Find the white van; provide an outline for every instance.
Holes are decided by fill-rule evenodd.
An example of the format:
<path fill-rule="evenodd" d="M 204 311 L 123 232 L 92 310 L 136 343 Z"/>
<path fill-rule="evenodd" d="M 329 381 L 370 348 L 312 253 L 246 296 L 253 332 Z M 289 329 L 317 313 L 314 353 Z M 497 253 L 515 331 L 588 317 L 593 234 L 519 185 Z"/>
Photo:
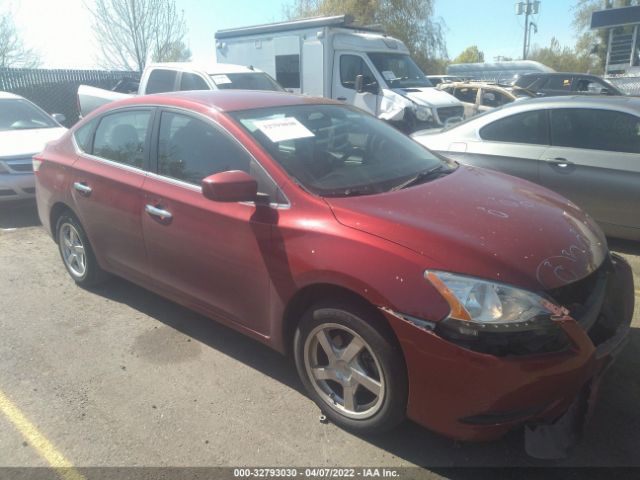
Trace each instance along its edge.
<path fill-rule="evenodd" d="M 433 127 L 460 120 L 464 113 L 464 107 L 456 98 L 445 92 L 435 89 L 409 55 L 407 47 L 400 41 L 377 30 L 352 25 L 353 16 L 344 15 L 331 17 L 322 17 L 217 31 L 215 35 L 217 62 L 234 63 L 256 67 L 270 74 L 286 89 L 293 92 L 332 98 L 354 105 L 396 125 L 408 132 Z"/>

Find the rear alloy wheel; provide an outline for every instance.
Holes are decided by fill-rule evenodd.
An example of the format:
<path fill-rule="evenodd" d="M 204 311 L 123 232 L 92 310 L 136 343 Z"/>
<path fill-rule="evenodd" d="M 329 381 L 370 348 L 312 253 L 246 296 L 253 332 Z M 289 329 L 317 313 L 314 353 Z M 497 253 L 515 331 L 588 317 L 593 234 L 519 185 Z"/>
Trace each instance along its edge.
<path fill-rule="evenodd" d="M 101 282 L 106 276 L 105 272 L 98 265 L 94 254 L 85 232 L 76 218 L 71 213 L 64 213 L 58 220 L 56 228 L 57 236 L 57 241 L 63 262 L 68 272 L 75 282 L 83 286 L 91 286 Z"/>
<path fill-rule="evenodd" d="M 373 326 L 378 322 L 368 323 L 362 318 L 373 317 L 366 309 L 354 305 L 326 308 L 320 305 L 313 307 L 305 314 L 297 331 L 294 344 L 298 372 L 307 390 L 328 418 L 339 426 L 362 433 L 371 433 L 387 430 L 403 420 L 406 406 L 406 373 L 399 351 L 386 337 L 389 333 Z"/>

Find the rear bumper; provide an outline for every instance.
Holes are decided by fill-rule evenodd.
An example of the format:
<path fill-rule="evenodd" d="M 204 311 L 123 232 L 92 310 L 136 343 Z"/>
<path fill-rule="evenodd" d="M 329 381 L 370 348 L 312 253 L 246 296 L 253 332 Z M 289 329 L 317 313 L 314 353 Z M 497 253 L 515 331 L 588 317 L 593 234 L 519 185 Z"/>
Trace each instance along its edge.
<path fill-rule="evenodd" d="M 606 369 L 626 343 L 633 313 L 634 299 L 633 279 L 630 267 L 623 259 L 614 256 L 612 272 L 607 283 L 607 291 L 596 322 L 588 332 L 572 318 L 562 321 L 561 326 L 571 341 L 571 348 L 563 352 L 521 356 L 498 357 L 467 350 L 441 338 L 431 331 L 420 329 L 389 313 L 385 313 L 401 344 L 407 366 L 410 386 L 407 414 L 410 418 L 428 428 L 453 438 L 468 441 L 482 441 L 496 439 L 517 426 L 551 424 L 564 414 L 584 387 L 589 386 L 589 404 L 591 410 L 599 382 Z"/>
<path fill-rule="evenodd" d="M 6 174 L 0 174 L 0 203 L 31 199 L 35 198 L 35 182 L 33 173 L 21 173 L 17 174 L 13 173 Z"/>

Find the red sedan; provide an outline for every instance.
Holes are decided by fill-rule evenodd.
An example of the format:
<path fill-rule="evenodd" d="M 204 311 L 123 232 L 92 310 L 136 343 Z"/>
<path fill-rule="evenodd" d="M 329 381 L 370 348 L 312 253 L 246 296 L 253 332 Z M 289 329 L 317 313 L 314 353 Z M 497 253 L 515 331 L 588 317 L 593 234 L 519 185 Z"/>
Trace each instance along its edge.
<path fill-rule="evenodd" d="M 627 263 L 607 250 L 605 238 L 591 218 L 561 196 L 536 185 L 509 176 L 457 164 L 436 155 L 384 123 L 352 107 L 325 100 L 280 93 L 227 91 L 176 93 L 135 98 L 107 105 L 82 121 L 34 158 L 39 216 L 58 245 L 66 270 L 79 285 L 90 286 L 115 273 L 293 356 L 301 379 L 313 401 L 338 425 L 359 432 L 376 432 L 396 426 L 405 416 L 447 436 L 465 440 L 493 440 L 516 426 L 527 425 L 527 443 L 542 456 L 549 455 L 537 440 L 553 435 L 571 437 L 579 429 L 603 371 L 626 340 L 633 309 L 633 280 Z"/>

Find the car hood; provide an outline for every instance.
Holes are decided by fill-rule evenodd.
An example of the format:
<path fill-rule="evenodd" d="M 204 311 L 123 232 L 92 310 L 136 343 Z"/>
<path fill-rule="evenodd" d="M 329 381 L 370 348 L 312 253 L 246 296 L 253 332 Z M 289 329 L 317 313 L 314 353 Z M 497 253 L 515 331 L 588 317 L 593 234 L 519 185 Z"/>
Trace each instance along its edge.
<path fill-rule="evenodd" d="M 23 155 L 32 155 L 43 150 L 47 142 L 57 139 L 65 133 L 67 129 L 63 127 L 57 128 L 32 129 L 24 130 L 18 130 L 0 131 L 0 157 L 7 157 Z"/>
<path fill-rule="evenodd" d="M 410 249 L 425 257 L 425 268 L 440 269 L 507 283 L 532 290 L 548 290 L 579 280 L 597 269 L 607 254 L 606 241 L 600 229 L 590 217 L 566 199 L 542 187 L 514 177 L 469 166 L 460 166 L 453 173 L 421 185 L 378 195 L 326 199 L 336 218 L 343 225 L 369 233 Z"/>
<path fill-rule="evenodd" d="M 393 89 L 393 92 L 408 98 L 415 103 L 419 105 L 426 106 L 444 107 L 449 106 L 462 106 L 461 102 L 447 92 L 437 89 L 434 87 L 424 87 L 422 88 L 401 88 Z"/>

